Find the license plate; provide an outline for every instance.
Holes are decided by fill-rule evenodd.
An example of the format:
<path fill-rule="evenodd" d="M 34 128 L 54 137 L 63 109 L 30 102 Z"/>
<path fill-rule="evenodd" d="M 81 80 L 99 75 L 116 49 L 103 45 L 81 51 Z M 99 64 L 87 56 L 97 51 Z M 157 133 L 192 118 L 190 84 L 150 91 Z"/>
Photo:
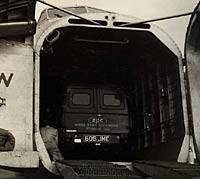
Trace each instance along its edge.
<path fill-rule="evenodd" d="M 110 137 L 110 135 L 85 135 L 84 134 L 83 139 L 84 142 L 93 143 L 110 143 L 111 142 Z"/>

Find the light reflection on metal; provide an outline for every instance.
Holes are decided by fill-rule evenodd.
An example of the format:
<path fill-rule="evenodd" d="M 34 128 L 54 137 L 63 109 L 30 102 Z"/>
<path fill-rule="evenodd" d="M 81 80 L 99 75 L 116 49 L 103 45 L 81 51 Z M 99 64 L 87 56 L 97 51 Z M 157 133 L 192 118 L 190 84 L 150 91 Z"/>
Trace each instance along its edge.
<path fill-rule="evenodd" d="M 74 38 L 75 41 L 82 42 L 97 43 L 112 44 L 128 44 L 129 42 L 129 40 L 120 41 L 106 40 L 98 40 L 86 39 L 78 38 Z"/>

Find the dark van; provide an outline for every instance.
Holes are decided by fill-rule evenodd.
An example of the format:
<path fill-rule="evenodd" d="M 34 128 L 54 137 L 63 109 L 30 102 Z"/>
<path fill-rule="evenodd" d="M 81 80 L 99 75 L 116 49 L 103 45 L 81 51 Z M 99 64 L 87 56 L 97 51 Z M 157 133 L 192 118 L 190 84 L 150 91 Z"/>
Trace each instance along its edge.
<path fill-rule="evenodd" d="M 69 145 L 67 144 L 82 145 L 94 146 L 101 145 L 105 147 L 108 145 L 126 143 L 128 139 L 129 129 L 129 122 L 127 102 L 126 96 L 123 91 L 119 87 L 115 86 L 109 87 L 101 86 L 97 86 L 73 85 L 68 87 L 65 91 L 62 117 L 61 121 L 60 136 L 59 135 L 60 141 L 59 143 L 62 150 L 66 152 Z"/>

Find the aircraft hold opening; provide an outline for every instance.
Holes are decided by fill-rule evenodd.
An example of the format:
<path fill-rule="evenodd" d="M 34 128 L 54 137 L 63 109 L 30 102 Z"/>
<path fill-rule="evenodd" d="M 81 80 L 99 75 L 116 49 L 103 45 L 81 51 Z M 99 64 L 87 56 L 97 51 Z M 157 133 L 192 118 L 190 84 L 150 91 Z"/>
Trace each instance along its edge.
<path fill-rule="evenodd" d="M 58 28 L 57 30 L 49 35 L 55 34 L 55 38 L 51 36 L 46 38 L 40 52 L 40 127 L 48 124 L 58 130 L 58 144 L 63 156 L 67 159 L 92 159 L 112 161 L 131 161 L 135 159 L 168 160 L 176 160 L 179 153 L 184 135 L 184 128 L 178 58 L 154 35 L 150 31 L 130 30 L 115 30 L 103 28 L 73 27 Z"/>

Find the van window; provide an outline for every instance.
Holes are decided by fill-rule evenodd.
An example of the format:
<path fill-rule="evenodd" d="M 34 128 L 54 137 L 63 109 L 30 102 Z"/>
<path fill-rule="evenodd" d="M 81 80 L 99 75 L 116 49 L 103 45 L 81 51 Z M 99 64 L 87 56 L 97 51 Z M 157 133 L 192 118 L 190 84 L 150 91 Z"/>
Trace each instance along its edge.
<path fill-rule="evenodd" d="M 103 102 L 104 106 L 121 106 L 121 102 L 120 99 L 117 99 L 115 94 L 104 94 L 103 97 Z"/>
<path fill-rule="evenodd" d="M 90 94 L 86 94 L 76 93 L 74 95 L 73 93 L 73 98 L 72 99 L 73 105 L 87 105 L 85 106 L 90 105 L 91 101 L 91 99 Z"/>

